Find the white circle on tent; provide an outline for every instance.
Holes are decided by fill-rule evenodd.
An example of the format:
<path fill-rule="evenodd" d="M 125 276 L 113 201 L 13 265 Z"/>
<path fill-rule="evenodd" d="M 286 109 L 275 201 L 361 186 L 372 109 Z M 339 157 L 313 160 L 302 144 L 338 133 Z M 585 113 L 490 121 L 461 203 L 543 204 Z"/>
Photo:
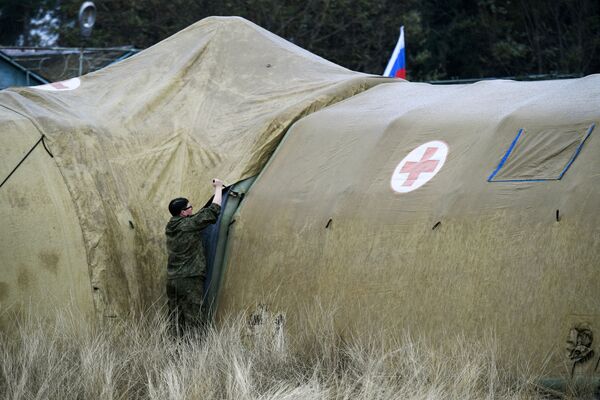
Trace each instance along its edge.
<path fill-rule="evenodd" d="M 444 164 L 448 153 L 448 146 L 445 142 L 439 141 L 430 141 L 419 146 L 413 150 L 399 163 L 395 169 L 391 179 L 391 186 L 394 191 L 400 193 L 406 193 L 417 189 L 425 184 L 437 174 Z"/>
<path fill-rule="evenodd" d="M 76 77 L 68 80 L 56 82 L 48 84 L 37 86 L 33 86 L 34 90 L 35 89 L 46 91 L 67 91 L 77 89 L 81 83 L 80 79 Z"/>

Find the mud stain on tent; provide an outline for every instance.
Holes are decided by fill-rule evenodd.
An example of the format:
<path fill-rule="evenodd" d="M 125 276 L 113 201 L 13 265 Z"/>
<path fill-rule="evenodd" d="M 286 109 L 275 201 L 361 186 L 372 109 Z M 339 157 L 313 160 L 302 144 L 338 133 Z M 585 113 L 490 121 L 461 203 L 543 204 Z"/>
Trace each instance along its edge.
<path fill-rule="evenodd" d="M 10 190 L 8 193 L 8 199 L 10 206 L 15 208 L 22 209 L 23 209 L 29 206 L 29 201 L 27 197 L 23 194 L 18 192 L 15 190 Z"/>
<path fill-rule="evenodd" d="M 3 301 L 5 301 L 8 297 L 9 289 L 9 285 L 5 282 L 0 282 L 0 302 Z"/>
<path fill-rule="evenodd" d="M 30 273 L 25 266 L 21 265 L 21 267 L 19 270 L 17 277 L 17 284 L 19 289 L 22 290 L 29 288 L 34 281 L 35 279 Z"/>
<path fill-rule="evenodd" d="M 59 255 L 55 253 L 47 251 L 42 251 L 39 255 L 41 262 L 42 267 L 50 272 L 55 275 L 57 274 L 59 258 Z"/>

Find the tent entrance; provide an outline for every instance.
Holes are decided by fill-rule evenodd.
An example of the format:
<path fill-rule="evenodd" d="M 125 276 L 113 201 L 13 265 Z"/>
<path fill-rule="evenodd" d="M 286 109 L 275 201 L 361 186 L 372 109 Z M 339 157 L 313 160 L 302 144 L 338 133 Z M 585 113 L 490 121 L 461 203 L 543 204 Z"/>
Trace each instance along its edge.
<path fill-rule="evenodd" d="M 217 308 L 218 295 L 225 272 L 225 253 L 230 227 L 235 221 L 233 217 L 244 197 L 257 177 L 253 176 L 223 189 L 222 209 L 216 223 L 205 228 L 202 232 L 207 265 L 207 277 L 205 281 L 204 294 L 204 301 L 208 305 L 207 310 L 210 316 L 214 314 Z"/>

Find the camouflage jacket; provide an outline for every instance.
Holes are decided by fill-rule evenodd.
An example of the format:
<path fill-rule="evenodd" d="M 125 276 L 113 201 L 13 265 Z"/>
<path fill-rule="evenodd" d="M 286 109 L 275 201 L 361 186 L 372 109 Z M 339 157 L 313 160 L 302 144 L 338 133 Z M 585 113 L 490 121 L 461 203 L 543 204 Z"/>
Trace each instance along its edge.
<path fill-rule="evenodd" d="M 198 212 L 188 217 L 175 216 L 170 219 L 165 230 L 168 255 L 167 276 L 168 279 L 198 276 L 206 277 L 206 260 L 202 241 L 201 230 L 210 224 L 214 224 L 217 220 L 221 207 L 213 203 L 207 207 L 203 208 Z"/>

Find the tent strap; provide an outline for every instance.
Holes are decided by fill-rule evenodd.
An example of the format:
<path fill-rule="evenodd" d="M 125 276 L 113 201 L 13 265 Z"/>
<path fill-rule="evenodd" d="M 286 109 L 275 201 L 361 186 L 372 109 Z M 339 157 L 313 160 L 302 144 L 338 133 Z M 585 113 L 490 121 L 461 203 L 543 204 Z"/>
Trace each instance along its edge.
<path fill-rule="evenodd" d="M 53 155 L 48 148 L 44 141 L 45 137 L 43 134 L 40 138 L 20 161 L 8 175 L 0 184 L 0 188 L 4 185 L 13 174 L 21 165 L 38 145 L 41 143 L 46 151 L 53 159 Z"/>

